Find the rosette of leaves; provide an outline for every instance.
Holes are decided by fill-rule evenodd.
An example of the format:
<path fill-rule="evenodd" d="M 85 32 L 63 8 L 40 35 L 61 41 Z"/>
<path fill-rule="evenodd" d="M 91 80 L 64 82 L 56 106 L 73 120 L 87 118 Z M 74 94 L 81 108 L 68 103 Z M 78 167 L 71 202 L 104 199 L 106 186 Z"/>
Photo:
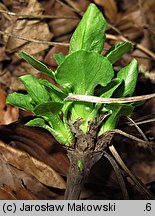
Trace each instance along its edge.
<path fill-rule="evenodd" d="M 77 94 L 110 98 L 111 97 L 125 97 L 133 95 L 137 80 L 138 72 L 137 65 L 137 61 L 134 59 L 125 67 L 121 69 L 118 73 L 114 72 L 113 65 L 119 58 L 133 47 L 131 43 L 127 42 L 121 42 L 114 46 L 103 57 L 101 53 L 104 48 L 106 21 L 98 8 L 94 4 L 90 4 L 81 21 L 72 36 L 70 43 L 69 55 L 65 56 L 60 53 L 55 55 L 54 56 L 58 64 L 58 69 L 54 72 L 44 64 L 28 54 L 22 51 L 19 55 L 39 71 L 47 75 L 58 83 L 61 89 L 52 84 L 46 80 L 36 78 L 30 74 L 22 76 L 19 78 L 24 85 L 27 92 L 26 94 L 16 93 L 9 94 L 7 98 L 7 103 L 29 111 L 33 112 L 36 118 L 30 121 L 25 125 L 30 126 L 38 126 L 47 129 L 55 138 L 61 144 L 71 147 L 75 143 L 74 135 L 68 122 L 68 119 L 73 124 L 82 118 L 82 121 L 79 127 L 83 134 L 88 134 L 90 124 L 102 114 L 108 114 L 99 129 L 97 136 L 103 135 L 106 131 L 114 129 L 117 127 L 117 123 L 120 116 L 130 116 L 134 108 L 133 104 L 123 104 L 119 103 L 115 104 L 97 104 L 89 102 L 77 101 L 66 101 L 65 99 L 70 93 Z M 80 170 L 82 171 L 82 166 L 80 166 Z"/>
<path fill-rule="evenodd" d="M 136 84 L 138 71 L 137 68 L 137 62 L 135 59 L 127 66 L 119 71 L 115 77 L 112 66 L 121 56 L 132 48 L 132 44 L 128 42 L 123 42 L 116 45 L 109 50 L 104 57 L 101 55 L 104 45 L 106 22 L 102 14 L 93 3 L 90 5 L 73 35 L 70 42 L 70 50 L 68 55 L 56 54 L 55 57 L 59 65 L 55 73 L 48 67 L 25 52 L 21 52 L 19 55 L 32 65 L 33 67 L 46 74 L 63 87 L 63 90 L 57 87 L 46 80 L 36 78 L 30 74 L 22 76 L 19 78 L 24 85 L 27 91 L 27 94 L 14 93 L 9 95 L 7 99 L 7 104 L 10 104 L 32 112 L 38 117 L 26 124 L 29 126 L 38 126 L 43 127 L 50 131 L 55 138 L 61 143 L 65 145 L 71 145 L 72 143 L 73 137 L 67 122 L 67 115 L 69 110 L 72 122 L 74 123 L 77 119 L 82 118 L 83 120 L 81 128 L 85 134 L 88 130 L 88 122 L 93 120 L 99 113 L 99 110 L 103 111 L 105 110 L 110 112 L 110 115 L 100 132 L 116 128 L 118 118 L 122 115 L 130 115 L 133 109 L 131 104 L 127 105 L 119 104 L 101 105 L 83 102 L 70 102 L 64 101 L 65 97 L 70 93 L 85 95 L 94 95 L 95 88 L 99 85 L 103 87 L 100 91 L 99 97 L 111 97 L 117 89 L 117 96 L 122 97 L 130 96 L 133 94 Z M 59 117 L 63 112 L 63 120 Z"/>

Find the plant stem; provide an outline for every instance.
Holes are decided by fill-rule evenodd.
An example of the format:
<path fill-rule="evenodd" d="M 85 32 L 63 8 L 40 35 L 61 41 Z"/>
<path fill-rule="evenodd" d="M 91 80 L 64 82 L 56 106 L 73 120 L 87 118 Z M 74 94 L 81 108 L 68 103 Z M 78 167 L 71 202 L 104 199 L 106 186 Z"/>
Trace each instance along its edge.
<path fill-rule="evenodd" d="M 69 151 L 68 154 L 69 160 L 70 158 L 70 163 L 69 172 L 67 178 L 67 185 L 64 198 L 66 200 L 78 200 L 80 197 L 81 192 L 86 181 L 88 176 L 89 176 L 90 170 L 95 163 L 100 159 L 103 153 L 97 153 L 97 154 L 90 151 L 83 152 L 81 151 L 77 151 L 74 149 L 73 151 Z M 79 168 L 77 162 L 80 161 L 81 161 L 84 166 L 83 169 L 81 169 Z"/>
<path fill-rule="evenodd" d="M 67 200 L 78 200 L 80 197 L 81 192 L 84 184 L 85 182 L 85 178 L 86 176 L 84 172 L 79 169 L 76 163 L 72 161 L 70 164 L 69 173 L 68 172 L 67 183 L 67 187 L 65 192 L 65 196 L 64 199 Z"/>

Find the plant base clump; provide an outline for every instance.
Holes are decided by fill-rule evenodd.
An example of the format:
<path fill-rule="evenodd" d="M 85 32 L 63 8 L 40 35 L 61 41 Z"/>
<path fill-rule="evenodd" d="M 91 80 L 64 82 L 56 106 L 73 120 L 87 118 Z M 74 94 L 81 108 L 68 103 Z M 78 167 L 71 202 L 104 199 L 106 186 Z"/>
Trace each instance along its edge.
<path fill-rule="evenodd" d="M 97 123 L 92 122 L 89 126 L 89 130 L 85 135 L 83 132 L 79 127 L 81 123 L 81 120 L 79 120 L 73 125 L 71 125 L 72 131 L 75 137 L 73 146 L 67 149 L 67 154 L 69 158 L 70 162 L 70 164 L 69 171 L 67 179 L 67 188 L 65 194 L 65 199 L 71 200 L 75 200 L 79 199 L 83 186 L 87 179 L 90 173 L 91 168 L 92 168 L 97 161 L 99 161 L 103 154 L 105 149 L 109 146 L 114 135 L 107 132 L 100 137 L 97 136 L 97 130 L 98 132 Z"/>

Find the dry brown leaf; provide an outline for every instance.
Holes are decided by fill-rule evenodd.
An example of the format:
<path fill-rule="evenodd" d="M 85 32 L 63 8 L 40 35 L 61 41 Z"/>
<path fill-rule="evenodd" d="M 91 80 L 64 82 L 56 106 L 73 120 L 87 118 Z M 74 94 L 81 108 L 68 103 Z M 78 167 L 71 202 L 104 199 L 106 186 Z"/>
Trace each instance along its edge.
<path fill-rule="evenodd" d="M 42 183 L 49 186 L 54 187 L 61 189 L 64 189 L 65 187 L 65 183 L 63 179 L 57 172 L 47 165 L 40 161 L 32 157 L 26 153 L 16 149 L 7 145 L 2 142 L 0 142 L 0 151 L 4 158 L 6 159 L 7 163 L 17 168 L 18 169 L 22 170 L 27 173 L 30 174 L 36 178 Z"/>
<path fill-rule="evenodd" d="M 10 10 L 10 11 L 18 13 L 20 11 L 22 10 L 20 9 L 27 7 L 29 0 L 3 0 L 3 1 L 6 7 L 7 6 Z"/>
<path fill-rule="evenodd" d="M 1 31 L 2 31 L 8 27 L 10 25 L 12 21 L 11 17 L 7 14 L 3 13 L 0 13 L 0 27 Z M 7 9 L 5 5 L 1 3 L 0 4 L 0 9 L 3 10 L 7 11 Z"/>
<path fill-rule="evenodd" d="M 63 199 L 63 195 L 59 195 L 59 190 L 58 188 L 58 192 L 55 188 L 52 192 L 52 188 L 47 187 L 43 184 L 41 183 L 35 178 L 29 175 L 28 175 L 22 171 L 16 170 L 16 172 L 19 178 L 21 178 L 24 185 L 27 190 L 32 192 L 34 196 L 35 195 L 38 199 L 44 200 L 47 199 L 45 200 L 61 199 L 61 200 Z"/>
<path fill-rule="evenodd" d="M 0 187 L 0 200 L 16 200 L 15 194 L 13 192 L 10 188 L 11 187 L 9 187 L 5 185 L 4 185 Z"/>
<path fill-rule="evenodd" d="M 53 54 L 63 53 L 61 54 L 67 55 L 68 53 L 69 47 L 57 46 L 53 47 L 49 50 L 49 51 L 45 57 L 44 61 L 46 65 L 47 65 L 53 69 L 56 69 L 57 65 L 58 66 L 53 56 L 55 55 Z"/>
<path fill-rule="evenodd" d="M 19 116 L 19 109 L 17 107 L 13 107 L 9 105 L 6 106 L 6 95 L 4 91 L 0 88 L 0 124 L 10 124 L 12 122 L 17 120 Z"/>
<path fill-rule="evenodd" d="M 142 15 L 138 4 L 132 4 L 131 2 L 131 6 L 124 12 L 115 20 L 115 27 L 117 27 L 122 33 L 128 37 L 128 39 L 133 40 L 137 39 L 138 37 L 142 35 L 143 31 L 144 24 Z M 150 29 L 154 26 L 155 18 L 154 8 L 155 6 L 155 2 L 154 0 L 146 1 L 143 0 L 142 2 L 142 6 L 144 11 L 144 15 L 146 19 Z"/>
<path fill-rule="evenodd" d="M 25 152 L 43 162 L 51 167 L 55 170 L 61 175 L 66 176 L 68 171 L 69 163 L 69 162 L 64 149 L 54 138 L 49 132 L 41 128 L 37 127 L 28 127 L 23 125 L 28 121 L 33 119 L 30 116 L 25 118 L 21 120 L 8 125 L 6 125 L 0 126 L 0 139 L 10 145 L 12 145 L 21 150 Z"/>
<path fill-rule="evenodd" d="M 35 195 L 34 195 L 28 190 L 24 187 L 22 183 L 22 179 L 16 175 L 18 174 L 16 173 L 17 169 L 16 169 L 12 166 L 8 164 L 2 154 L 0 152 L 0 165 L 1 163 L 0 170 L 0 176 L 1 174 L 0 183 L 0 199 L 7 199 L 5 198 L 12 199 L 37 199 Z"/>
<path fill-rule="evenodd" d="M 143 28 L 142 22 L 142 18 L 140 14 L 140 11 L 136 9 L 137 10 L 127 12 L 124 14 L 122 14 L 121 18 L 117 20 L 116 21 L 116 27 L 125 35 L 131 40 L 134 40 L 142 34 Z"/>
<path fill-rule="evenodd" d="M 136 173 L 137 177 L 145 184 L 152 182 L 155 180 L 155 161 L 141 161 L 139 164 L 139 162 L 134 164 L 132 167 L 133 174 L 134 173 Z"/>
<path fill-rule="evenodd" d="M 49 22 L 49 25 L 51 29 L 54 34 L 55 38 L 56 37 L 63 35 L 64 35 L 70 32 L 76 27 L 80 20 L 81 19 L 54 19 Z M 55 3 L 51 6 L 50 10 L 50 14 L 58 16 L 69 16 L 76 17 L 78 18 L 76 14 L 68 7 L 62 6 L 59 2 L 55 1 Z"/>
<path fill-rule="evenodd" d="M 94 0 L 95 3 L 101 6 L 104 10 L 106 16 L 111 22 L 115 22 L 117 18 L 118 13 L 117 8 L 116 1 L 114 0 L 108 0 L 108 3 L 107 0 Z"/>
<path fill-rule="evenodd" d="M 24 37 L 24 38 L 50 41 L 52 37 L 52 35 L 49 30 L 48 25 L 44 22 L 37 20 L 20 20 L 16 19 L 12 24 L 12 25 L 5 30 L 7 32 Z M 7 52 L 11 53 L 22 50 L 34 55 L 35 54 L 42 52 L 48 48 L 48 44 L 38 44 L 29 42 L 22 40 L 9 37 L 5 35 L 4 37 L 6 45 L 6 48 Z M 30 0 L 27 7 L 23 8 L 20 13 L 21 14 L 40 15 L 44 12 L 40 4 L 35 0 Z"/>
<path fill-rule="evenodd" d="M 18 169 L 11 165 L 7 163 L 6 159 L 0 152 L 0 165 L 1 163 L 0 170 L 0 177 L 1 175 L 0 182 L 0 200 L 12 200 L 16 199 L 21 200 L 48 199 L 63 199 L 63 195 L 59 195 L 59 190 L 47 187 L 43 184 L 39 182 L 36 178 L 31 175 L 28 174 L 23 171 Z"/>
<path fill-rule="evenodd" d="M 138 0 L 131 0 L 133 1 L 125 0 L 120 0 L 122 1 L 118 1 L 118 3 L 121 9 L 124 10 L 125 10 L 133 6 L 134 5 L 136 5 L 137 1 Z"/>

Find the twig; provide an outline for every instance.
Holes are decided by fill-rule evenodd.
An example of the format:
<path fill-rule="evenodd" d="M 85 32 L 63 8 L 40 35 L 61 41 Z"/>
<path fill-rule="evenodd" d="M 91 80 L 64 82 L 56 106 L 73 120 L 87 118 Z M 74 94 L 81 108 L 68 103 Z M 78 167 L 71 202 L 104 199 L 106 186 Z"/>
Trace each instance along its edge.
<path fill-rule="evenodd" d="M 81 16 L 83 16 L 83 12 L 80 11 L 80 10 L 73 1 L 69 0 L 65 0 L 74 10 L 74 11 L 80 15 Z"/>
<path fill-rule="evenodd" d="M 68 48 L 69 44 L 69 43 L 60 42 L 62 43 L 58 42 L 51 42 L 42 40 L 30 39 L 20 36 L 10 33 L 6 32 L 0 31 L 0 35 L 7 35 L 13 38 L 19 39 L 22 40 L 29 42 L 31 42 L 41 44 L 46 44 L 50 46 L 55 46 L 56 45 L 63 46 L 67 46 Z"/>
<path fill-rule="evenodd" d="M 142 121 L 136 122 L 136 125 L 139 125 L 148 123 L 155 122 L 155 118 L 151 118 L 153 119 L 149 119 Z M 128 125 L 134 125 L 130 123 L 129 123 Z"/>
<path fill-rule="evenodd" d="M 154 96 L 155 98 L 155 93 L 146 95 L 138 96 L 129 97 L 123 98 L 103 98 L 94 96 L 82 95 L 72 94 L 70 93 L 68 97 L 65 98 L 65 100 L 81 101 L 95 103 L 107 103 L 105 104 L 114 103 L 127 103 L 132 102 L 141 101 L 153 98 Z"/>
<path fill-rule="evenodd" d="M 54 0 L 57 2 L 64 7 L 65 7 L 70 10 L 74 12 L 76 12 L 74 8 L 69 6 L 69 5 L 60 0 Z"/>
<path fill-rule="evenodd" d="M 139 118 L 135 121 L 137 125 L 148 123 L 153 122 L 155 121 L 155 113 L 151 113 L 153 114 L 146 115 Z M 133 123 L 131 123 L 127 122 L 127 125 L 132 126 L 133 126 Z"/>
<path fill-rule="evenodd" d="M 148 147 L 151 148 L 152 146 L 152 142 L 146 141 L 138 138 L 132 135 L 118 129 L 113 129 L 115 130 L 111 130 L 107 132 L 114 134 L 119 134 L 132 140 L 136 141 L 138 144 L 138 146 L 140 146 L 144 148 Z"/>
<path fill-rule="evenodd" d="M 137 58 L 149 60 L 153 60 L 154 62 L 154 60 L 155 59 L 150 56 L 140 56 L 135 54 L 131 54 L 132 57 Z"/>
<path fill-rule="evenodd" d="M 144 139 L 145 141 L 149 141 L 142 130 L 141 129 L 137 124 L 138 123 L 134 122 L 134 120 L 127 116 L 126 118 L 130 121 L 128 122 L 131 122 L 134 126 Z"/>
<path fill-rule="evenodd" d="M 104 152 L 104 157 L 106 157 L 108 159 L 112 166 L 115 172 L 118 179 L 119 185 L 120 183 L 120 188 L 121 188 L 124 199 L 127 200 L 129 199 L 128 194 L 124 180 L 119 167 L 114 159 L 111 155 L 106 152 Z"/>
<path fill-rule="evenodd" d="M 147 195 L 147 199 L 154 199 L 153 195 L 149 192 L 145 185 L 137 178 L 135 177 L 125 164 L 122 159 L 113 145 L 109 147 L 110 150 L 112 154 L 118 163 L 126 173 L 132 180 L 135 184 L 135 185 L 140 193 L 142 192 L 144 192 L 142 193 Z"/>
<path fill-rule="evenodd" d="M 52 15 L 39 15 L 23 14 L 19 14 L 12 12 L 0 9 L 0 13 L 4 13 L 8 15 L 17 17 L 21 19 L 21 18 L 24 19 L 37 19 L 41 20 L 50 19 L 79 19 L 78 17 L 72 16 L 62 16 L 58 15 L 60 16 Z"/>

